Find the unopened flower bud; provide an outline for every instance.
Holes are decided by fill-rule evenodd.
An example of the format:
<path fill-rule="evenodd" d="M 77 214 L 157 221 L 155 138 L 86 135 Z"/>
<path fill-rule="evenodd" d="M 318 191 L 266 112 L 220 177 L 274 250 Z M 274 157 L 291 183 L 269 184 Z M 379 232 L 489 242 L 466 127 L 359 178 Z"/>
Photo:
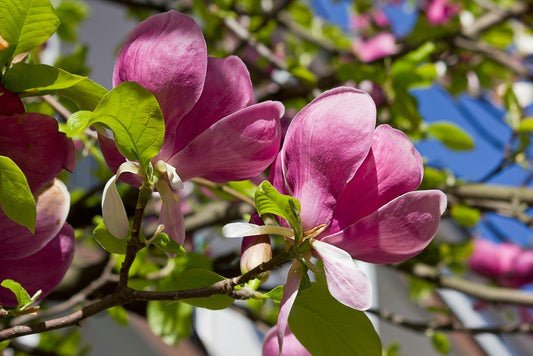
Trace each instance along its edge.
<path fill-rule="evenodd" d="M 240 263 L 241 271 L 243 274 L 248 272 L 263 263 L 269 261 L 272 257 L 272 251 L 270 241 L 270 237 L 267 235 L 260 235 L 256 236 L 243 237 L 241 249 L 241 259 Z M 258 275 L 256 278 L 264 282 L 269 278 L 269 272 L 268 271 Z"/>

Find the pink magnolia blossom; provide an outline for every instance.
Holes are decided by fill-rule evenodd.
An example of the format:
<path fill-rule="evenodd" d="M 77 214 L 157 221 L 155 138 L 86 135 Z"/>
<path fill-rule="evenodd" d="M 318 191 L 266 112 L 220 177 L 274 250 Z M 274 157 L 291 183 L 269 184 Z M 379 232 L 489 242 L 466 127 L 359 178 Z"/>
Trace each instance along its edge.
<path fill-rule="evenodd" d="M 352 43 L 352 48 L 353 50 L 363 62 L 368 62 L 394 54 L 398 52 L 398 48 L 395 41 L 395 36 L 391 33 L 384 32 L 365 40 L 358 38 Z"/>
<path fill-rule="evenodd" d="M 208 57 L 205 41 L 200 29 L 193 19 L 177 11 L 171 11 L 148 18 L 132 31 L 119 51 L 114 70 L 114 85 L 126 81 L 136 81 L 152 93 L 159 102 L 165 121 L 165 139 L 159 155 L 152 162 L 164 161 L 167 165 L 175 168 L 175 175 L 184 181 L 194 177 L 201 177 L 217 182 L 249 179 L 261 173 L 273 160 L 279 148 L 281 133 L 279 120 L 284 110 L 281 103 L 271 101 L 255 104 L 249 74 L 243 62 L 233 55 L 224 59 Z M 165 225 L 165 232 L 179 243 L 184 243 L 184 230 L 176 192 L 161 185 L 157 187 L 161 194 L 163 205 L 160 222 Z M 116 148 L 111 138 L 99 133 L 99 139 L 106 161 L 114 172 L 125 161 Z"/>
<path fill-rule="evenodd" d="M 475 272 L 494 279 L 502 286 L 517 288 L 529 283 L 533 283 L 533 250 L 526 250 L 514 244 L 508 243 L 495 243 L 488 240 L 479 238 L 474 240 L 474 249 L 472 254 L 469 259 L 469 265 Z"/>
<path fill-rule="evenodd" d="M 286 328 L 284 336 L 283 349 L 282 351 L 284 356 L 309 356 L 311 355 L 292 333 L 289 328 Z M 278 356 L 280 353 L 279 343 L 277 335 L 278 333 L 277 326 L 275 326 L 267 332 L 263 341 L 262 352 L 262 356 Z"/>
<path fill-rule="evenodd" d="M 74 147 L 71 140 L 58 131 L 57 121 L 53 117 L 36 113 L 25 113 L 22 103 L 17 96 L 2 89 L 4 94 L 0 96 L 0 125 L 3 129 L 0 133 L 0 155 L 6 156 L 12 159 L 24 173 L 37 203 L 37 215 L 35 233 L 9 219 L 0 208 L 0 245 L 2 249 L 0 256 L 0 280 L 9 278 L 18 282 L 32 294 L 41 289 L 41 298 L 47 295 L 62 279 L 72 259 L 74 248 L 74 234 L 72 229 L 65 221 L 69 210 L 70 198 L 64 183 L 54 179 L 63 169 L 73 171 L 75 163 Z M 16 300 L 10 291 L 0 287 L 0 304 L 9 306 L 16 305 Z"/>
<path fill-rule="evenodd" d="M 309 239 L 313 256 L 322 261 L 329 292 L 340 302 L 357 310 L 367 309 L 371 302 L 371 285 L 366 275 L 355 266 L 353 259 L 374 263 L 396 263 L 414 256 L 427 246 L 435 234 L 446 205 L 446 196 L 438 190 L 416 191 L 422 180 L 423 166 L 421 157 L 405 134 L 386 125 L 376 127 L 376 107 L 369 94 L 357 89 L 341 87 L 323 93 L 298 113 L 290 124 L 283 146 L 272 167 L 269 180 L 279 192 L 297 198 L 301 204 L 301 219 L 304 231 L 316 231 Z M 291 307 L 297 294 L 304 268 L 299 261 L 294 261 L 288 273 L 278 317 L 278 335 L 281 346 Z M 223 233 L 227 236 L 251 236 L 265 234 L 270 227 L 239 223 L 224 226 Z M 285 236 L 292 237 L 289 231 Z M 288 226 L 283 220 L 281 225 Z"/>
<path fill-rule="evenodd" d="M 447 0 L 428 0 L 426 12 L 429 23 L 435 25 L 440 25 L 448 23 L 452 17 L 456 15 L 459 11 L 459 7 L 456 5 L 450 5 Z"/>

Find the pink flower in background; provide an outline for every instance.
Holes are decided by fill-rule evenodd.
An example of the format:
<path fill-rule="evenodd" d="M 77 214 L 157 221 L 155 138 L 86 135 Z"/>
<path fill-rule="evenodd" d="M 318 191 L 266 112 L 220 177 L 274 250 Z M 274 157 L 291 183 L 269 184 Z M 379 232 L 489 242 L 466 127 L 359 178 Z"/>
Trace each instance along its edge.
<path fill-rule="evenodd" d="M 195 177 L 201 177 L 217 182 L 224 182 L 249 179 L 258 175 L 272 162 L 279 148 L 281 133 L 279 120 L 284 110 L 281 103 L 271 101 L 255 104 L 249 74 L 243 62 L 233 55 L 224 59 L 208 57 L 206 46 L 201 30 L 192 18 L 174 10 L 147 18 L 131 32 L 119 52 L 114 69 L 114 85 L 126 81 L 136 81 L 148 90 L 157 98 L 165 119 L 165 137 L 161 151 L 154 159 L 154 163 L 160 160 L 176 169 L 176 173 L 183 181 Z M 168 187 L 158 186 L 163 201 L 160 222 L 165 225 L 165 232 L 179 243 L 183 243 L 184 236 L 183 223 L 176 193 Z M 116 148 L 112 139 L 99 132 L 99 138 L 104 156 L 113 172 L 125 161 Z"/>
<path fill-rule="evenodd" d="M 508 287 L 517 288 L 529 283 L 533 283 L 533 250 L 526 250 L 516 245 L 509 243 L 495 243 L 485 239 L 478 238 L 474 240 L 474 249 L 472 254 L 469 259 L 469 264 L 472 270 L 482 275 L 496 280 L 500 285 Z"/>
<path fill-rule="evenodd" d="M 287 327 L 284 334 L 283 351 L 283 356 L 309 356 L 311 355 L 292 333 Z M 277 356 L 280 354 L 279 349 L 279 345 L 277 335 L 277 326 L 275 326 L 267 332 L 263 341 L 262 352 L 262 356 Z"/>
<path fill-rule="evenodd" d="M 25 227 L 10 220 L 0 208 L 0 244 L 2 251 L 0 258 L 0 280 L 11 278 L 20 283 L 31 295 L 42 289 L 41 298 L 47 295 L 60 282 L 72 260 L 74 249 L 74 232 L 66 222 L 70 204 L 69 194 L 64 184 L 55 178 L 63 169 L 73 171 L 75 163 L 74 147 L 72 141 L 58 131 L 57 121 L 52 117 L 37 113 L 25 113 L 23 104 L 18 97 L 2 88 L 3 95 L 0 95 L 0 125 L 3 129 L 0 133 L 0 155 L 10 157 L 24 173 L 37 203 L 37 217 L 34 235 Z M 16 299 L 10 291 L 0 287 L 0 304 L 10 306 L 16 305 Z"/>
<path fill-rule="evenodd" d="M 455 4 L 449 4 L 447 0 L 429 0 L 427 3 L 426 13 L 429 23 L 435 25 L 440 25 L 448 23 L 452 17 L 456 15 L 459 11 L 459 6 Z"/>
<path fill-rule="evenodd" d="M 393 34 L 384 32 L 365 40 L 358 38 L 352 42 L 352 49 L 363 62 L 368 62 L 394 54 L 398 52 L 398 48 L 395 41 L 395 37 Z"/>

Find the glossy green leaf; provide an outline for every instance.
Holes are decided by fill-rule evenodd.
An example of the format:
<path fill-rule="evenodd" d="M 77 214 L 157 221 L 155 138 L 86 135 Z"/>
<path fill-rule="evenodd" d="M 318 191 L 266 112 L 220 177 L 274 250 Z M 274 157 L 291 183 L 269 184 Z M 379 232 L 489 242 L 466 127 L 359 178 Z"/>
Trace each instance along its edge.
<path fill-rule="evenodd" d="M 31 298 L 27 291 L 23 288 L 21 284 L 17 282 L 10 279 L 4 279 L 0 284 L 0 286 L 4 287 L 10 290 L 16 297 L 18 304 L 19 307 L 27 304 L 31 302 Z"/>
<path fill-rule="evenodd" d="M 519 131 L 522 132 L 533 132 L 533 117 L 528 117 L 520 121 Z"/>
<path fill-rule="evenodd" d="M 16 164 L 8 157 L 4 156 L 0 156 L 0 207 L 6 216 L 17 223 L 26 227 L 33 233 L 35 232 L 35 226 L 37 213 L 36 208 L 36 203 L 24 174 Z"/>
<path fill-rule="evenodd" d="M 4 87 L 9 90 L 24 96 L 39 96 L 53 93 L 73 100 L 81 110 L 94 110 L 107 92 L 105 88 L 85 77 L 70 73 L 58 68 L 42 64 L 17 63 L 10 68 L 5 77 Z"/>
<path fill-rule="evenodd" d="M 49 0 L 2 0 L 0 3 L 0 34 L 9 44 L 8 48 L 0 52 L 0 67 L 9 62 L 14 56 L 31 50 L 42 44 L 55 32 L 59 25 L 59 21 Z"/>
<path fill-rule="evenodd" d="M 173 240 L 165 233 L 160 233 L 153 242 L 153 244 L 165 252 L 179 256 L 185 255 L 186 251 L 183 247 Z"/>
<path fill-rule="evenodd" d="M 134 82 L 123 82 L 106 94 L 93 112 L 81 111 L 74 114 L 69 118 L 66 131 L 69 137 L 80 133 L 93 124 L 100 123 L 113 130 L 115 143 L 123 156 L 132 161 L 138 161 L 145 172 L 149 171 L 148 167 L 150 160 L 158 154 L 163 142 L 165 129 L 162 112 L 154 96 L 140 85 Z"/>
<path fill-rule="evenodd" d="M 278 286 L 266 293 L 261 296 L 262 299 L 271 299 L 275 301 L 276 302 L 280 303 L 283 295 L 283 285 L 279 285 L 281 286 Z"/>
<path fill-rule="evenodd" d="M 210 270 L 197 268 L 193 269 L 190 269 L 183 272 L 176 276 L 172 287 L 177 290 L 195 289 L 209 286 L 217 282 L 224 280 L 225 278 Z M 226 295 L 214 295 L 206 298 L 192 298 L 180 300 L 183 302 L 195 306 L 215 310 L 224 309 L 231 305 L 234 300 L 230 297 Z"/>
<path fill-rule="evenodd" d="M 147 317 L 148 323 L 153 333 L 161 338 L 166 343 L 170 345 L 177 345 L 180 341 L 190 336 L 192 329 L 192 318 L 193 306 L 184 303 L 164 301 L 149 301 L 147 307 Z"/>
<path fill-rule="evenodd" d="M 119 325 L 126 326 L 128 325 L 128 316 L 126 311 L 124 307 L 120 306 L 115 306 L 108 309 L 107 310 L 108 313 Z"/>
<path fill-rule="evenodd" d="M 107 230 L 103 221 L 98 224 L 93 233 L 96 240 L 105 250 L 111 253 L 119 254 L 124 255 L 127 249 L 127 244 L 128 238 L 119 239 L 114 236 Z"/>
<path fill-rule="evenodd" d="M 460 128 L 456 125 L 452 123 L 448 122 L 435 122 L 428 127 L 428 132 L 433 136 L 444 144 L 444 145 L 453 150 L 470 150 L 474 148 L 474 143 L 472 138 Z"/>
<path fill-rule="evenodd" d="M 464 227 L 472 227 L 476 225 L 479 220 L 481 216 L 481 212 L 477 209 L 465 205 L 457 204 L 452 206 L 451 211 L 451 215 L 454 220 L 460 225 Z"/>
<path fill-rule="evenodd" d="M 279 193 L 268 181 L 263 181 L 258 187 L 255 194 L 256 209 L 260 216 L 267 214 L 273 214 L 281 217 L 287 220 L 295 232 L 295 236 L 302 236 L 303 230 L 299 214 L 301 210 L 300 202 L 297 199 L 290 196 Z"/>
<path fill-rule="evenodd" d="M 444 333 L 440 332 L 432 332 L 430 336 L 432 343 L 436 350 L 442 354 L 447 354 L 451 351 L 451 346 L 450 342 L 448 338 Z"/>
<path fill-rule="evenodd" d="M 326 286 L 318 283 L 312 283 L 311 287 L 299 292 L 289 315 L 289 327 L 293 333 L 313 356 L 330 356 L 333 349 L 335 354 L 340 355 L 367 356 L 382 356 L 381 341 L 365 313 L 348 307 L 342 304 L 330 295 Z"/>

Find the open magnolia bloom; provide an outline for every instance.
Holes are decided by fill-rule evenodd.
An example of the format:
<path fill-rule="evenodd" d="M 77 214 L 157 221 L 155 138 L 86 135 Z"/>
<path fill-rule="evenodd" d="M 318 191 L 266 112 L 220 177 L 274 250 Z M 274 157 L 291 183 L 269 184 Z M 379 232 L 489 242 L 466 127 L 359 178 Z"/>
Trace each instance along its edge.
<path fill-rule="evenodd" d="M 72 259 L 74 251 L 74 231 L 66 222 L 70 204 L 70 196 L 64 184 L 55 178 L 63 169 L 73 171 L 75 163 L 75 153 L 72 141 L 58 131 L 58 123 L 53 117 L 36 113 L 23 113 L 24 108 L 19 98 L 5 91 L 0 97 L 0 125 L 3 129 L 0 133 L 0 155 L 8 157 L 15 162 L 25 175 L 32 193 L 36 200 L 37 214 L 34 235 L 25 227 L 13 221 L 0 208 L 0 244 L 2 253 L 0 255 L 0 281 L 8 278 L 17 281 L 31 294 L 42 290 L 41 298 L 47 295 L 62 279 Z M 10 306 L 17 305 L 15 297 L 8 289 L 0 288 L 0 304 Z"/>
<path fill-rule="evenodd" d="M 387 125 L 381 125 L 375 128 L 376 110 L 374 103 L 368 93 L 352 88 L 342 87 L 324 92 L 297 114 L 290 125 L 282 148 L 271 170 L 269 180 L 280 193 L 297 198 L 301 204 L 300 216 L 304 232 L 304 240 L 308 240 L 312 248 L 311 253 L 303 258 L 311 265 L 311 255 L 322 261 L 329 292 L 340 302 L 355 309 L 362 310 L 369 308 L 371 303 L 371 286 L 366 275 L 356 267 L 353 259 L 376 263 L 393 263 L 405 260 L 417 254 L 428 245 L 435 234 L 446 205 L 446 196 L 438 190 L 416 191 L 422 180 L 423 166 L 421 157 L 405 134 Z M 296 297 L 305 266 L 295 260 L 290 269 L 281 304 L 278 322 L 278 335 L 281 345 L 291 307 Z M 284 220 L 280 227 L 262 226 L 247 224 L 227 225 L 224 232 L 226 236 L 250 236 L 264 234 L 282 234 L 290 240 L 293 234 Z"/>
<path fill-rule="evenodd" d="M 254 100 L 249 74 L 243 62 L 234 56 L 221 59 L 208 57 L 205 41 L 200 29 L 193 19 L 177 11 L 171 11 L 148 18 L 138 25 L 130 34 L 119 52 L 114 69 L 114 85 L 127 81 L 135 81 L 151 92 L 156 98 L 162 110 L 165 122 L 165 137 L 161 150 L 152 162 L 164 162 L 168 170 L 175 168 L 174 174 L 183 181 L 196 177 L 201 177 L 217 182 L 224 182 L 249 179 L 258 175 L 271 164 L 279 149 L 281 131 L 279 122 L 284 110 L 281 103 L 272 101 L 251 105 Z M 182 245 L 184 238 L 182 219 L 177 194 L 170 183 L 165 186 L 158 187 L 164 204 L 161 213 L 166 234 Z M 111 137 L 99 131 L 99 140 L 105 159 L 112 170 L 116 171 L 125 160 L 116 147 Z M 107 227 L 114 222 L 106 221 Z"/>

